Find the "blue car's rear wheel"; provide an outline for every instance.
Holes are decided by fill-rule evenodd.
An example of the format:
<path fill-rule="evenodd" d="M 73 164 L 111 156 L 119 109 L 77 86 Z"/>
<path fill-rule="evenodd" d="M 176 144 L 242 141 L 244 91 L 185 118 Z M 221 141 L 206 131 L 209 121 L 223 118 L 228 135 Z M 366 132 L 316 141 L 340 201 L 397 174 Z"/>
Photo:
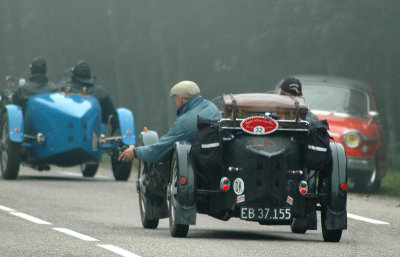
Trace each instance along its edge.
<path fill-rule="evenodd" d="M 97 172 L 97 170 L 99 165 L 98 163 L 94 163 L 92 164 L 84 164 L 80 165 L 81 171 L 83 176 L 86 177 L 94 177 Z"/>
<path fill-rule="evenodd" d="M 118 161 L 118 157 L 116 158 L 111 158 L 112 169 L 115 180 L 120 181 L 127 181 L 129 178 L 131 173 L 132 161 L 128 162 Z"/>
<path fill-rule="evenodd" d="M 21 164 L 21 144 L 19 143 L 12 142 L 9 137 L 9 125 L 8 116 L 6 112 L 3 116 L 1 127 L 1 167 L 1 172 L 4 179 L 15 179 L 18 177 L 20 162 Z"/>

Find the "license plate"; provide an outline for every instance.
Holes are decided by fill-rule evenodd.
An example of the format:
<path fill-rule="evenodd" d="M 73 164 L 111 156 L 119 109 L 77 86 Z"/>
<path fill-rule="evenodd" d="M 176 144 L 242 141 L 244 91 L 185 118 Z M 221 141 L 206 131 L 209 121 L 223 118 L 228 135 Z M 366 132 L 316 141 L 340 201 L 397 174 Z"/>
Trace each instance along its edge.
<path fill-rule="evenodd" d="M 291 209 L 289 208 L 272 208 L 250 207 L 241 207 L 240 210 L 240 218 L 244 220 L 290 220 L 291 218 Z"/>

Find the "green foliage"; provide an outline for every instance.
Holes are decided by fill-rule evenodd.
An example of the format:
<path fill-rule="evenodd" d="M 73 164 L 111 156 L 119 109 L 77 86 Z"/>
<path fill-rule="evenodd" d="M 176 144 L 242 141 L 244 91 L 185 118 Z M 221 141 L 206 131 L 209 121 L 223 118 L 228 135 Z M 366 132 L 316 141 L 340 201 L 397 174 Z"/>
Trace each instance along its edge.
<path fill-rule="evenodd" d="M 342 1 L 305 0 L 301 1 L 286 0 L 242 1 L 223 0 L 219 1 L 185 1 L 180 0 L 158 1 L 116 1 L 102 0 L 68 1 L 40 0 L 33 1 L 19 0 L 0 0 L 0 81 L 10 74 L 18 78 L 29 76 L 28 66 L 34 57 L 41 55 L 48 60 L 48 74 L 51 81 L 56 82 L 66 79 L 65 74 L 77 60 L 82 59 L 88 61 L 97 80 L 110 94 L 116 107 L 126 107 L 133 111 L 138 133 L 145 125 L 163 135 L 176 117 L 174 101 L 169 97 L 169 90 L 173 84 L 181 80 L 194 80 L 199 84 L 203 97 L 210 98 L 226 93 L 253 92 L 263 92 L 273 89 L 280 79 L 291 74 L 324 74 L 354 78 L 372 85 L 377 94 L 380 117 L 388 132 L 389 152 L 395 155 L 400 153 L 394 146 L 400 139 L 400 108 L 396 108 L 400 91 L 399 83 L 400 79 L 400 43 L 399 24 L 400 0 Z"/>
<path fill-rule="evenodd" d="M 383 178 L 380 192 L 386 194 L 400 197 L 400 158 L 396 158 L 393 163 L 393 164 L 387 171 L 387 175 Z"/>

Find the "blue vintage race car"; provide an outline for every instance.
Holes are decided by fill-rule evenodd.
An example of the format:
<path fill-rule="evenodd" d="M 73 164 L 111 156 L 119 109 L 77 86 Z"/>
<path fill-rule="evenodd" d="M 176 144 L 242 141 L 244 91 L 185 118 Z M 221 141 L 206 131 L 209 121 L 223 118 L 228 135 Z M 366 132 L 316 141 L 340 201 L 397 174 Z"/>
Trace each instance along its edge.
<path fill-rule="evenodd" d="M 119 129 L 111 135 L 110 124 L 102 124 L 100 103 L 95 97 L 85 94 L 74 94 L 62 92 L 34 95 L 29 100 L 24 114 L 20 106 L 10 104 L 5 106 L 2 111 L 1 120 L 1 171 L 4 179 L 17 179 L 19 171 L 19 167 L 21 163 L 40 171 L 50 169 L 50 165 L 65 167 L 80 165 L 83 176 L 92 177 L 96 174 L 102 154 L 107 153 L 111 156 L 113 174 L 116 180 L 127 180 L 130 175 L 132 163 L 124 163 L 117 160 L 120 149 L 127 145 L 136 144 L 136 135 L 134 117 L 131 111 L 125 108 L 117 109 Z"/>

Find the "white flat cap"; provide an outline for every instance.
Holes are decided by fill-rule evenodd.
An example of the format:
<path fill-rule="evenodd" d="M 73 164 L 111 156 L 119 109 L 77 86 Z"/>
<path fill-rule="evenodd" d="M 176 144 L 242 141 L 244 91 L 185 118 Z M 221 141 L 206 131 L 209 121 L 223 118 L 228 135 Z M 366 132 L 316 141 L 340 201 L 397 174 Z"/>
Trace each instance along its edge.
<path fill-rule="evenodd" d="M 198 86 L 195 82 L 191 81 L 181 81 L 173 86 L 170 92 L 170 96 L 181 96 L 184 98 L 191 99 L 199 95 L 200 94 L 200 90 Z"/>

